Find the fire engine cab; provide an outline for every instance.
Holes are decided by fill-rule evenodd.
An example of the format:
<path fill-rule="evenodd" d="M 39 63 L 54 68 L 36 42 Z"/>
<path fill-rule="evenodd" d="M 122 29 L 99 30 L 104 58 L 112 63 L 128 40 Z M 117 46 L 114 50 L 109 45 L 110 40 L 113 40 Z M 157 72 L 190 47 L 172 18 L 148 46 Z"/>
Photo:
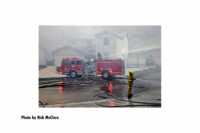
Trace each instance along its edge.
<path fill-rule="evenodd" d="M 86 75 L 91 75 L 92 72 L 92 75 L 102 75 L 102 77 L 106 79 L 114 75 L 120 75 L 124 74 L 123 63 L 124 62 L 120 59 L 114 60 L 97 60 L 90 64 L 93 64 L 93 66 L 88 63 L 89 62 L 84 62 L 82 59 L 74 57 L 75 58 L 71 58 L 67 57 L 68 58 L 63 58 L 62 61 L 60 69 L 60 74 L 64 75 L 68 75 L 73 78 L 75 78 L 79 76 Z"/>
<path fill-rule="evenodd" d="M 75 57 L 70 59 L 68 56 L 67 58 L 63 58 L 62 61 L 60 69 L 60 74 L 65 75 L 69 75 L 70 77 L 75 78 L 79 75 L 82 76 L 83 74 L 83 60 L 80 59 Z"/>

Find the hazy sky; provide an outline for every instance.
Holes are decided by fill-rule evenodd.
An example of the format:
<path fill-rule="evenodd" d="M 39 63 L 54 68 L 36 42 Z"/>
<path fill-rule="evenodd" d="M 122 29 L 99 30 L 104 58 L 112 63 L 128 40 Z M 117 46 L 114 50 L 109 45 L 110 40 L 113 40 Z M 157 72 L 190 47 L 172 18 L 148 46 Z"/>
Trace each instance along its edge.
<path fill-rule="evenodd" d="M 152 46 L 161 45 L 161 27 L 159 26 L 39 26 L 39 46 L 43 48 L 48 52 L 52 51 L 65 45 L 66 45 L 66 40 L 87 39 L 93 39 L 95 34 L 102 31 L 102 30 L 107 29 L 117 33 L 126 32 L 128 33 L 129 43 L 129 47 L 130 49 L 134 49 Z"/>

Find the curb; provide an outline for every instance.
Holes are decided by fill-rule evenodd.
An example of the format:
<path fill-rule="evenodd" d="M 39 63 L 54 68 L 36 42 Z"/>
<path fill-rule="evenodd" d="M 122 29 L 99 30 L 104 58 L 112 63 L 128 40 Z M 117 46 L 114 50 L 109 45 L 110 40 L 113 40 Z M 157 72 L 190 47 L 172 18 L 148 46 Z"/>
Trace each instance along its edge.
<path fill-rule="evenodd" d="M 39 79 L 52 79 L 65 78 L 67 76 L 65 75 L 61 75 L 59 76 L 54 76 L 50 77 L 52 76 L 46 77 L 39 77 Z"/>

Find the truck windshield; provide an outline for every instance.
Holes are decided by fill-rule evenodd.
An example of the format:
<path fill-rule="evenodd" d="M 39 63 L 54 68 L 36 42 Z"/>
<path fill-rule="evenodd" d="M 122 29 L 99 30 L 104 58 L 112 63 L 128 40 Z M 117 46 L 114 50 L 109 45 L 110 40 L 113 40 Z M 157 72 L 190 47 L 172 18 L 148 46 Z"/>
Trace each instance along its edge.
<path fill-rule="evenodd" d="M 82 62 L 81 61 L 77 61 L 77 65 L 82 65 Z"/>
<path fill-rule="evenodd" d="M 76 61 L 72 60 L 71 63 L 72 65 L 76 65 Z"/>
<path fill-rule="evenodd" d="M 64 60 L 63 63 L 63 65 L 68 65 L 69 61 L 68 60 Z"/>

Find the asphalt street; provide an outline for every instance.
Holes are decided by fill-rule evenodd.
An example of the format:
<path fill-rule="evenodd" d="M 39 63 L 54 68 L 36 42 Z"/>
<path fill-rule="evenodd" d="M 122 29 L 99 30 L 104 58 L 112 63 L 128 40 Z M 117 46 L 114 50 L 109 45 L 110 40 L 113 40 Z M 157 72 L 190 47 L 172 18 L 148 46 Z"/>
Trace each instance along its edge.
<path fill-rule="evenodd" d="M 109 105 L 115 105 L 116 101 L 116 98 L 126 98 L 128 89 L 127 80 L 125 76 L 122 78 L 113 78 L 115 79 L 109 81 L 105 80 L 102 79 L 98 77 L 86 79 L 86 78 L 77 79 L 61 78 L 49 79 L 45 79 L 39 80 L 39 99 L 40 103 L 39 106 L 42 107 L 42 103 L 44 106 L 44 104 L 50 107 L 55 107 L 58 105 L 63 106 L 61 105 L 65 105 L 67 107 L 71 107 L 67 105 L 76 105 L 78 107 L 82 107 L 82 104 L 78 104 L 81 103 L 88 103 L 87 107 L 97 107 L 94 103 L 94 101 L 108 100 L 108 99 L 113 101 L 106 103 Z M 144 72 L 147 74 L 141 73 L 135 75 L 139 77 L 136 81 L 135 79 L 134 85 L 132 90 L 133 98 L 141 94 L 145 92 L 149 92 L 145 94 L 146 96 L 146 100 L 148 101 L 148 94 L 153 91 L 155 92 L 153 96 L 151 94 L 151 99 L 155 98 L 161 100 L 161 80 L 160 71 L 151 71 L 149 72 Z M 145 99 L 139 99 L 141 100 L 145 100 Z M 89 104 L 92 103 L 94 104 Z"/>

